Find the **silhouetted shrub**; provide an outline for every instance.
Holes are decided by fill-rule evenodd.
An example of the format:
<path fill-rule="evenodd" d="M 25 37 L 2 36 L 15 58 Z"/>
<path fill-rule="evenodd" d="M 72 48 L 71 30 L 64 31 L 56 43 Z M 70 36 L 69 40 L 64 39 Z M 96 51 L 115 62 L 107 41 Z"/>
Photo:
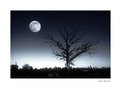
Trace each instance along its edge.
<path fill-rule="evenodd" d="M 18 65 L 17 64 L 13 64 L 12 66 L 11 64 L 11 77 L 17 77 L 19 71 L 18 70 Z"/>
<path fill-rule="evenodd" d="M 22 69 L 25 70 L 33 70 L 33 67 L 31 66 L 28 65 L 30 64 L 26 64 L 22 66 Z"/>
<path fill-rule="evenodd" d="M 12 66 L 11 64 L 11 69 L 14 70 L 18 70 L 18 65 L 17 64 L 13 64 Z"/>

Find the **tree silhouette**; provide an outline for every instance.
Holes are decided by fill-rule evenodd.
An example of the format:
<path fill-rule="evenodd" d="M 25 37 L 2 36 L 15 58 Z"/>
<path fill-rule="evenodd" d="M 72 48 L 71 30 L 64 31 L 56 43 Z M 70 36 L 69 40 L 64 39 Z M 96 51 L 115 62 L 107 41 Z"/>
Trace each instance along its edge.
<path fill-rule="evenodd" d="M 17 69 L 18 71 L 18 65 L 16 64 L 12 64 L 11 67 L 11 69 L 16 71 Z"/>
<path fill-rule="evenodd" d="M 60 58 L 60 60 L 62 60 L 66 62 L 65 65 L 68 70 L 70 67 L 70 65 L 74 65 L 73 61 L 82 54 L 85 53 L 92 54 L 92 53 L 94 49 L 93 47 L 96 43 L 95 42 L 91 42 L 83 40 L 84 33 L 79 34 L 78 31 L 75 30 L 71 31 L 66 27 L 65 27 L 63 32 L 58 31 L 61 37 L 60 41 L 59 38 L 57 41 L 57 38 L 52 37 L 54 36 L 48 36 L 47 39 L 47 43 L 48 43 L 54 47 L 55 48 L 57 49 L 53 49 L 53 54 Z"/>
<path fill-rule="evenodd" d="M 28 65 L 30 64 L 24 64 L 22 67 L 23 70 L 33 70 L 33 67 L 31 66 Z"/>

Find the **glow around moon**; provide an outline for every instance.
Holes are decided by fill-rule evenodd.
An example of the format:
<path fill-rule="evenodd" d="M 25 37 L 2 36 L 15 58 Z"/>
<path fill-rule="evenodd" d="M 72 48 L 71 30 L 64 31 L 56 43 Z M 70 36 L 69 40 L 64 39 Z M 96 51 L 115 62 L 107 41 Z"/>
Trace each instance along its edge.
<path fill-rule="evenodd" d="M 34 20 L 35 21 L 32 21 L 29 25 L 30 30 L 33 32 L 39 32 L 41 29 L 41 25 L 38 21 Z"/>

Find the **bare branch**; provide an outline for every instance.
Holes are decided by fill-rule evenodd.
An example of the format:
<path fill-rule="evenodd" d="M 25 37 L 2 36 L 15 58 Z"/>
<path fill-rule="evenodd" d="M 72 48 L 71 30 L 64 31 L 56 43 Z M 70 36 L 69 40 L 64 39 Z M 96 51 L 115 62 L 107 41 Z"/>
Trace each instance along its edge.
<path fill-rule="evenodd" d="M 48 37 L 47 40 L 48 38 L 48 43 L 59 48 L 60 49 L 64 51 L 66 50 L 63 46 L 60 41 L 56 41 L 53 37 Z"/>
<path fill-rule="evenodd" d="M 70 58 L 70 62 L 71 61 L 83 53 L 87 53 L 91 48 L 92 50 L 92 47 L 96 44 L 93 42 L 88 42 L 82 45 L 83 46 L 76 48 L 78 49 L 73 50 L 73 52 L 75 51 L 77 52 L 73 55 L 74 56 Z M 91 52 L 90 51 L 90 53 L 91 53 Z"/>

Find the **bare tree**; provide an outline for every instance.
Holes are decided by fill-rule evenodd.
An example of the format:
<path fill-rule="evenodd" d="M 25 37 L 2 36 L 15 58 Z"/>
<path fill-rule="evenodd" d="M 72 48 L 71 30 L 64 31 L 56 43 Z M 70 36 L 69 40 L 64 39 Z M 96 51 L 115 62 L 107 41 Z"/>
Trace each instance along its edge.
<path fill-rule="evenodd" d="M 59 33 L 61 37 L 61 39 L 59 40 L 56 39 L 52 36 L 47 37 L 47 42 L 48 40 L 47 44 L 48 43 L 54 47 L 55 49 L 56 47 L 56 51 L 54 48 L 53 53 L 54 54 L 62 60 L 66 62 L 65 65 L 68 70 L 70 67 L 70 65 L 74 65 L 73 61 L 82 54 L 85 53 L 91 54 L 93 51 L 93 47 L 95 44 L 95 42 L 90 42 L 83 40 L 84 33 L 79 34 L 78 31 L 70 31 L 66 28 L 64 28 L 64 32 L 59 32 Z"/>

